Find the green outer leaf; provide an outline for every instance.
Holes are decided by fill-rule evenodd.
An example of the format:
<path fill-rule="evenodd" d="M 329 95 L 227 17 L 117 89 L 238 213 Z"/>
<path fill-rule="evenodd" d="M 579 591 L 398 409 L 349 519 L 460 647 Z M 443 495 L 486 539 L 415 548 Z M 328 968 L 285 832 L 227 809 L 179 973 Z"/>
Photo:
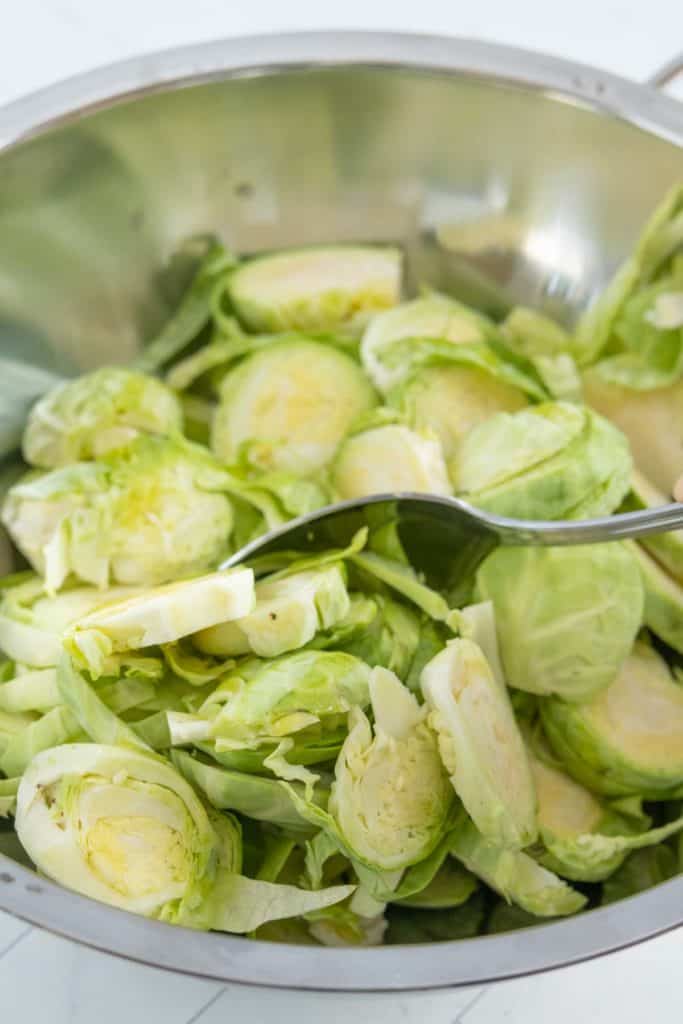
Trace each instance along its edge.
<path fill-rule="evenodd" d="M 288 790 L 279 781 L 210 765 L 184 751 L 173 750 L 170 755 L 172 762 L 185 778 L 203 793 L 215 808 L 233 810 L 259 821 L 265 821 L 296 832 L 310 833 L 311 827 L 307 819 L 303 817 L 290 797 Z M 329 791 L 322 787 L 317 787 L 315 801 L 322 807 L 326 806 Z M 299 798 L 303 801 L 304 787 L 298 783 L 290 783 Z"/>
<path fill-rule="evenodd" d="M 579 881 L 599 881 L 611 874 L 620 865 L 620 857 L 630 851 L 652 847 L 683 831 L 683 817 L 658 828 L 651 829 L 638 835 L 607 835 L 600 832 L 577 836 L 570 839 L 550 839 L 544 836 L 544 841 L 556 869 L 565 876 Z M 541 863 L 547 863 L 542 857 Z"/>
<path fill-rule="evenodd" d="M 217 930 L 241 934 L 253 931 L 264 923 L 282 918 L 297 917 L 315 910 L 341 902 L 353 893 L 355 886 L 344 885 L 313 891 L 300 889 L 290 885 L 276 884 L 226 872 L 220 872 L 211 893 L 210 906 L 204 908 L 200 918 L 202 926 Z"/>
<path fill-rule="evenodd" d="M 220 243 L 214 243 L 204 258 L 175 312 L 156 336 L 145 347 L 133 364 L 140 371 L 150 373 L 158 370 L 166 363 L 179 354 L 199 333 L 209 320 L 211 309 L 211 300 L 216 283 L 225 272 L 230 270 L 236 263 L 235 259 Z"/>
<path fill-rule="evenodd" d="M 608 687 L 629 653 L 642 622 L 643 590 L 639 567 L 629 550 L 617 544 L 561 548 L 499 548 L 486 558 L 478 571 L 477 584 L 480 597 L 493 601 L 505 676 L 509 685 L 517 689 L 543 695 L 555 693 L 567 700 L 584 700 Z"/>
<path fill-rule="evenodd" d="M 603 883 L 602 905 L 608 904 L 648 889 L 676 875 L 680 870 L 674 851 L 664 843 L 656 846 L 639 850 L 631 854 L 617 871 Z"/>
<path fill-rule="evenodd" d="M 562 916 L 575 913 L 583 908 L 587 897 L 573 889 L 522 851 L 505 850 L 485 841 L 472 823 L 468 821 L 454 832 L 450 845 L 451 853 L 464 863 L 466 867 L 507 900 L 540 917 Z"/>
<path fill-rule="evenodd" d="M 36 754 L 49 748 L 74 741 L 82 735 L 78 720 L 67 707 L 59 706 L 48 712 L 11 739 L 5 747 L 0 760 L 0 769 L 9 777 L 21 775 Z"/>
<path fill-rule="evenodd" d="M 642 573 L 644 589 L 644 602 L 643 621 L 653 632 L 675 650 L 683 655 L 683 587 L 663 570 L 652 557 L 635 542 L 628 542 L 638 562 Z"/>
<path fill-rule="evenodd" d="M 96 743 L 130 747 L 150 753 L 150 748 L 131 727 L 127 725 L 112 711 L 108 708 L 85 678 L 75 667 L 71 658 L 65 652 L 58 666 L 57 675 L 59 690 L 64 702 L 87 735 Z"/>
<path fill-rule="evenodd" d="M 478 879 L 453 858 L 447 858 L 431 880 L 422 888 L 409 895 L 398 898 L 394 897 L 390 902 L 409 907 L 424 909 L 442 909 L 458 907 L 467 901 L 479 886 Z M 397 891 L 403 891 L 407 880 L 405 875 Z M 416 873 L 414 868 L 406 872 L 406 876 L 411 872 Z"/>
<path fill-rule="evenodd" d="M 420 608 L 432 618 L 438 621 L 445 621 L 449 613 L 448 605 L 441 595 L 421 582 L 412 568 L 389 560 L 372 552 L 365 552 L 349 557 L 352 564 L 382 581 Z"/>
<path fill-rule="evenodd" d="M 483 891 L 477 891 L 460 907 L 438 910 L 424 910 L 395 905 L 390 906 L 387 911 L 388 927 L 385 938 L 387 945 L 427 943 L 468 939 L 480 934 L 485 918 L 485 897 Z"/>
<path fill-rule="evenodd" d="M 683 202 L 683 185 L 677 183 L 655 210 L 644 229 L 633 253 L 619 269 L 596 303 L 589 308 L 580 320 L 576 333 L 575 350 L 577 360 L 582 367 L 594 363 L 609 343 L 615 322 L 629 296 L 641 285 L 650 282 L 663 263 L 671 254 L 680 238 L 675 233 L 681 216 L 679 211 Z"/>

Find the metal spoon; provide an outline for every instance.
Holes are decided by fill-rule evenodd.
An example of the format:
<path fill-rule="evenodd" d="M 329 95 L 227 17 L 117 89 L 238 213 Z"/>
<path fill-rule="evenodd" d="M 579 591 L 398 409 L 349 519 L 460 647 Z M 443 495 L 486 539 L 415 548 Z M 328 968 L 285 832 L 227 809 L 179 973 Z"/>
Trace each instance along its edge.
<path fill-rule="evenodd" d="M 415 493 L 373 495 L 334 504 L 293 520 L 244 546 L 223 564 L 225 568 L 250 561 L 254 558 L 287 550 L 313 551 L 346 546 L 357 531 L 366 524 L 372 532 L 394 527 L 411 564 L 434 586 L 451 589 L 472 574 L 490 551 L 497 546 L 569 546 L 644 537 L 683 527 L 683 503 L 675 503 L 651 509 L 577 521 L 526 521 L 492 515 L 473 507 L 457 498 Z"/>

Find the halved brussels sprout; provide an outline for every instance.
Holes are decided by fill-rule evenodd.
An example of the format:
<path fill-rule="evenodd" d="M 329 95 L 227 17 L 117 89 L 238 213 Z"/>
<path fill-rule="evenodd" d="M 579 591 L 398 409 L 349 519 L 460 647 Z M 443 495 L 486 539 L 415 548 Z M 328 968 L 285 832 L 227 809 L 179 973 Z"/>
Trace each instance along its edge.
<path fill-rule="evenodd" d="M 601 801 L 586 788 L 573 779 L 547 756 L 539 757 L 531 749 L 530 757 L 538 801 L 538 816 L 540 836 L 546 852 L 537 858 L 545 866 L 563 876 L 576 881 L 594 882 L 606 879 L 619 867 L 630 850 L 653 846 L 683 829 L 683 817 L 660 828 L 648 829 L 649 821 L 643 814 L 629 816 L 617 802 L 613 807 Z"/>
<path fill-rule="evenodd" d="M 42 579 L 31 575 L 27 579 L 5 589 L 0 600 L 0 649 L 13 661 L 38 668 L 48 668 L 57 665 L 62 651 L 62 635 L 68 626 L 97 608 L 110 602 L 122 600 L 139 593 L 139 588 L 115 587 L 103 591 L 93 587 L 77 587 L 66 589 L 56 595 L 48 596 Z"/>
<path fill-rule="evenodd" d="M 618 427 L 628 439 L 636 467 L 663 493 L 671 494 L 676 481 L 683 471 L 683 378 L 667 386 L 643 391 L 623 387 L 605 380 L 592 368 L 583 374 L 585 400 Z"/>
<path fill-rule="evenodd" d="M 102 674 L 107 657 L 114 653 L 171 643 L 202 628 L 207 628 L 217 623 L 242 618 L 253 609 L 255 601 L 254 575 L 251 569 L 244 568 L 218 572 L 177 583 L 167 584 L 118 602 L 107 604 L 78 620 L 67 629 L 64 639 L 65 647 L 96 677 Z"/>
<path fill-rule="evenodd" d="M 101 901 L 148 916 L 169 916 L 179 918 L 206 898 L 211 888 L 217 865 L 217 839 L 201 802 L 189 785 L 164 761 L 133 750 L 97 744 L 75 744 L 47 750 L 36 756 L 22 778 L 18 793 L 16 827 L 23 847 L 42 872 L 62 884 Z M 233 870 L 240 871 L 240 839 L 237 831 L 234 839 Z"/>
<path fill-rule="evenodd" d="M 452 791 L 440 760 L 437 741 L 426 721 L 427 711 L 391 672 L 375 667 L 370 677 L 370 694 L 374 716 L 374 731 L 362 710 L 356 705 L 349 714 L 349 733 L 337 760 L 329 808 L 348 850 L 363 863 L 384 871 L 394 871 L 422 861 L 441 840 L 453 800 Z"/>
<path fill-rule="evenodd" d="M 363 328 L 372 314 L 395 305 L 401 296 L 401 251 L 390 247 L 356 246 L 343 246 L 294 249 L 250 260 L 240 265 L 231 275 L 228 285 L 229 296 L 238 316 L 249 329 L 255 331 L 277 331 L 291 329 L 306 331 L 325 331 L 339 328 L 355 332 Z"/>
<path fill-rule="evenodd" d="M 452 490 L 439 441 L 435 437 L 420 434 L 399 423 L 378 427 L 355 434 L 342 443 L 330 470 L 332 486 L 340 499 L 344 500 L 377 493 L 420 492 L 450 494 Z"/>
<path fill-rule="evenodd" d="M 242 618 L 219 623 L 195 634 L 191 640 L 199 649 L 209 654 L 222 656 L 246 654 L 252 652 L 262 657 L 275 657 L 289 651 L 302 647 L 311 641 L 319 630 L 331 629 L 348 615 L 350 604 L 343 573 L 339 565 L 332 565 L 326 568 L 301 572 L 271 581 L 266 578 L 258 582 L 255 587 L 256 603 L 252 611 Z"/>
<path fill-rule="evenodd" d="M 218 712 L 212 722 L 212 733 L 219 749 L 227 750 L 253 747 L 268 741 L 277 741 L 313 726 L 336 727 L 352 706 L 365 707 L 369 701 L 370 668 L 357 658 L 345 653 L 307 650 L 264 662 L 254 659 L 243 663 L 221 683 L 202 709 L 204 713 Z"/>
<path fill-rule="evenodd" d="M 479 646 L 469 639 L 455 639 L 426 666 L 421 675 L 421 688 L 431 712 L 429 722 L 438 735 L 440 753 L 454 788 L 478 828 L 487 839 L 503 847 L 521 848 L 533 842 L 537 834 L 533 783 L 525 747 L 506 692 L 499 684 Z"/>
<path fill-rule="evenodd" d="M 665 661 L 653 649 L 642 643 L 637 643 L 612 684 L 588 702 L 569 704 L 555 697 L 539 703 L 546 733 L 554 751 L 575 778 L 596 792 L 615 796 L 635 794 L 651 799 L 665 799 L 683 785 L 683 688 L 675 682 Z"/>
<path fill-rule="evenodd" d="M 382 358 L 383 352 L 396 341 L 403 339 L 436 338 L 456 344 L 485 341 L 488 336 L 491 325 L 485 318 L 445 295 L 430 293 L 418 298 L 401 304 L 394 309 L 375 315 L 364 332 L 361 347 L 361 356 L 365 370 L 379 391 L 387 393 L 402 375 L 393 368 L 386 366 Z"/>
<path fill-rule="evenodd" d="M 473 873 L 508 901 L 538 917 L 556 917 L 576 913 L 586 905 L 586 897 L 572 888 L 565 882 L 521 850 L 505 849 L 486 840 L 478 831 L 472 822 L 466 821 L 455 830 L 450 841 L 451 852 Z"/>
<path fill-rule="evenodd" d="M 261 470 L 276 470 L 304 476 L 317 472 L 331 459 L 339 443 L 357 418 L 377 403 L 374 391 L 358 365 L 351 357 L 329 345 L 305 339 L 284 341 L 248 357 L 225 376 L 220 389 L 220 404 L 214 417 L 211 446 L 221 460 L 230 463 L 242 460 Z"/>
<path fill-rule="evenodd" d="M 432 430 L 440 440 L 445 458 L 449 463 L 456 456 L 459 444 L 469 431 L 499 412 L 514 413 L 528 405 L 528 398 L 522 390 L 511 383 L 475 366 L 448 364 L 423 366 L 390 391 L 387 400 L 391 406 L 397 408 L 416 430 Z"/>
<path fill-rule="evenodd" d="M 48 591 L 58 590 L 70 575 L 103 588 L 111 580 L 120 583 L 154 585 L 212 568 L 226 548 L 233 518 L 230 502 L 220 491 L 225 483 L 219 466 L 205 449 L 184 441 L 140 435 L 125 451 L 114 453 L 98 462 L 74 464 L 42 475 L 30 475 L 11 489 L 3 507 L 2 519 L 18 547 L 36 569 L 44 575 Z"/>
<path fill-rule="evenodd" d="M 570 548 L 500 548 L 487 557 L 477 573 L 477 585 L 480 595 L 494 603 L 498 636 L 506 678 L 509 685 L 517 689 L 540 694 L 557 694 L 568 700 L 583 700 L 610 685 L 629 652 L 642 621 L 643 607 L 643 586 L 637 560 L 625 546 L 614 543 Z"/>
<path fill-rule="evenodd" d="M 637 544 L 633 543 L 632 550 L 640 565 L 644 590 L 643 622 L 659 637 L 679 653 L 683 653 L 683 587 L 676 580 L 669 576 L 651 556 Z"/>
<path fill-rule="evenodd" d="M 23 453 L 27 462 L 42 468 L 49 469 L 80 461 L 99 458 L 108 453 L 125 447 L 140 434 L 173 435 L 182 430 L 182 410 L 177 397 L 157 379 L 123 367 L 106 367 L 61 384 L 49 392 L 34 405 L 29 415 L 23 438 Z"/>
<path fill-rule="evenodd" d="M 242 853 L 239 822 L 226 815 L 209 815 L 190 785 L 165 760 L 123 747 L 94 744 L 75 744 L 43 751 L 32 762 L 21 780 L 17 797 L 16 828 L 23 847 L 41 871 L 62 884 L 92 898 L 143 915 L 193 927 L 238 932 L 248 932 L 266 921 L 302 914 L 348 898 L 354 887 L 345 886 L 310 892 L 240 876 Z"/>
<path fill-rule="evenodd" d="M 584 407 L 563 402 L 544 404 L 512 414 L 501 413 L 476 427 L 464 438 L 450 467 L 454 488 L 474 504 L 494 513 L 531 519 L 579 518 L 610 513 L 616 508 L 629 490 L 632 465 L 627 441 L 619 431 L 606 420 Z"/>

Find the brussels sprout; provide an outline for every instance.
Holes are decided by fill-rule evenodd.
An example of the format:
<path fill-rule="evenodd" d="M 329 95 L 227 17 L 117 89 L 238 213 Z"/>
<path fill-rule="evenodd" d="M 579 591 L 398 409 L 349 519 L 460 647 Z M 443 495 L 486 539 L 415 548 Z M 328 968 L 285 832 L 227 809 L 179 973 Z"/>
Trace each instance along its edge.
<path fill-rule="evenodd" d="M 683 817 L 660 828 L 650 829 L 639 819 L 631 819 L 618 809 L 602 803 L 587 789 L 575 781 L 559 767 L 537 757 L 532 752 L 531 762 L 538 802 L 538 816 L 540 835 L 547 852 L 538 858 L 543 865 L 569 879 L 588 882 L 600 881 L 610 876 L 620 865 L 629 850 L 652 846 L 683 829 Z"/>
<path fill-rule="evenodd" d="M 528 405 L 528 399 L 523 391 L 511 383 L 475 366 L 451 364 L 447 365 L 428 365 L 419 369 L 390 391 L 387 400 L 391 406 L 397 408 L 416 430 L 432 430 L 441 442 L 445 459 L 450 462 L 457 454 L 459 444 L 468 431 L 500 412 L 514 413 Z"/>
<path fill-rule="evenodd" d="M 48 591 L 57 590 L 70 575 L 103 588 L 110 579 L 120 583 L 154 585 L 205 570 L 217 562 L 225 550 L 232 525 L 232 508 L 227 498 L 218 492 L 225 483 L 218 466 L 206 450 L 184 441 L 140 436 L 124 451 L 112 454 L 98 462 L 74 464 L 39 476 L 29 476 L 10 490 L 3 509 L 3 520 L 18 547 L 45 578 Z"/>
<path fill-rule="evenodd" d="M 328 345 L 304 339 L 276 344 L 247 358 L 225 376 L 220 389 L 220 404 L 214 417 L 211 448 L 227 463 L 243 460 L 261 470 L 278 470 L 302 476 L 315 473 L 331 459 L 338 445 L 355 420 L 376 403 L 374 392 L 360 368 L 351 357 Z"/>
<path fill-rule="evenodd" d="M 665 387 L 642 391 L 630 389 L 604 380 L 593 368 L 584 373 L 585 400 L 616 425 L 628 439 L 636 466 L 657 489 L 670 495 L 683 467 L 683 378 Z"/>
<path fill-rule="evenodd" d="M 52 390 L 35 404 L 29 415 L 23 438 L 23 453 L 27 462 L 39 467 L 49 469 L 89 459 L 97 459 L 110 452 L 125 447 L 140 434 L 173 435 L 182 430 L 182 411 L 177 397 L 157 379 L 122 367 L 105 367 L 62 384 Z"/>
<path fill-rule="evenodd" d="M 368 705 L 370 669 L 364 662 L 346 653 L 319 651 L 301 651 L 265 662 L 255 659 L 243 663 L 222 682 L 203 709 L 206 713 L 213 707 L 219 710 L 212 723 L 212 733 L 217 741 L 217 748 L 227 750 L 253 747 L 264 742 L 274 741 L 319 724 L 335 727 L 352 706 L 364 707 Z"/>
<path fill-rule="evenodd" d="M 110 602 L 122 600 L 139 593 L 138 588 L 116 587 L 104 591 L 91 587 L 68 588 L 53 597 L 47 594 L 43 581 L 29 573 L 29 578 L 4 590 L 0 604 L 0 648 L 13 661 L 39 668 L 48 668 L 57 665 L 62 651 L 62 634 L 68 626 L 97 608 Z"/>
<path fill-rule="evenodd" d="M 683 584 L 683 529 L 643 538 L 640 542 L 647 551 L 679 582 Z M 655 487 L 638 471 L 633 472 L 631 491 L 623 505 L 625 511 L 652 508 L 666 504 L 670 499 Z"/>
<path fill-rule="evenodd" d="M 319 630 L 331 629 L 349 613 L 350 603 L 341 566 L 331 565 L 327 568 L 298 573 L 271 582 L 267 578 L 258 582 L 255 587 L 256 603 L 254 610 L 242 618 L 220 623 L 199 632 L 193 636 L 192 641 L 200 650 L 213 655 L 239 655 L 252 652 L 262 657 L 273 657 L 304 646 L 311 641 Z"/>
<path fill-rule="evenodd" d="M 241 877 L 241 840 L 238 822 L 226 816 L 210 818 L 192 788 L 165 760 L 139 752 L 101 744 L 75 744 L 48 750 L 35 757 L 21 781 L 17 798 L 16 828 L 23 847 L 41 871 L 67 887 L 120 908 L 175 923 L 229 931 L 249 931 L 265 921 L 300 914 L 344 899 L 354 890 L 347 885 L 310 894 L 289 886 L 275 885 Z"/>
<path fill-rule="evenodd" d="M 469 639 L 455 639 L 431 661 L 422 671 L 421 688 L 431 712 L 429 722 L 438 735 L 440 754 L 455 790 L 477 826 L 486 838 L 502 846 L 520 848 L 528 845 L 536 839 L 535 798 L 530 769 L 523 740 L 516 724 L 507 693 L 499 684 L 479 647 Z"/>
<path fill-rule="evenodd" d="M 102 901 L 149 916 L 161 916 L 165 909 L 180 918 L 209 892 L 215 867 L 217 840 L 201 803 L 189 785 L 164 761 L 130 750 L 94 744 L 76 744 L 44 751 L 33 760 L 22 780 L 18 793 L 16 827 L 23 846 L 41 871 L 65 886 Z M 239 872 L 239 838 L 236 834 L 235 861 Z"/>
<path fill-rule="evenodd" d="M 428 855 L 442 837 L 452 803 L 452 792 L 440 760 L 436 738 L 426 723 L 426 712 L 392 672 L 376 667 L 370 677 L 370 693 L 374 718 L 374 731 L 362 710 L 354 706 L 349 715 L 349 734 L 338 757 L 329 808 L 346 847 L 360 862 L 385 871 L 394 871 L 418 862 Z"/>
<path fill-rule="evenodd" d="M 618 381 L 634 388 L 646 388 L 669 384 L 680 374 L 683 343 L 683 335 L 676 333 L 680 325 L 676 312 L 678 304 L 663 298 L 669 293 L 677 293 L 683 290 L 683 264 L 679 255 L 683 238 L 683 184 L 674 186 L 652 215 L 645 227 L 633 253 L 620 268 L 600 298 L 583 316 L 578 326 L 576 338 L 576 351 L 581 365 L 588 365 L 606 352 L 612 357 L 597 366 L 604 378 Z"/>
<path fill-rule="evenodd" d="M 648 553 L 640 548 L 638 544 L 633 543 L 632 550 L 640 565 L 644 589 L 644 600 L 643 621 L 654 633 L 679 653 L 683 653 L 683 587 L 674 579 L 667 574 Z"/>
<path fill-rule="evenodd" d="M 166 584 L 125 600 L 104 605 L 80 619 L 66 630 L 64 642 L 67 649 L 96 676 L 102 674 L 107 657 L 113 653 L 174 642 L 182 637 L 221 622 L 242 618 L 253 608 L 255 601 L 254 575 L 252 570 L 244 568 L 219 572 L 177 583 Z"/>
<path fill-rule="evenodd" d="M 477 573 L 477 587 L 482 597 L 493 602 L 505 675 L 509 685 L 517 689 L 540 694 L 557 694 L 568 700 L 582 700 L 610 685 L 629 652 L 642 621 L 643 587 L 637 560 L 624 545 L 610 544 L 565 548 L 500 548 L 487 557 Z"/>
<path fill-rule="evenodd" d="M 431 292 L 417 299 L 402 303 L 394 309 L 375 315 L 364 332 L 361 345 L 361 355 L 365 370 L 379 391 L 387 393 L 402 375 L 394 369 L 385 365 L 382 355 L 394 342 L 405 339 L 435 338 L 456 344 L 486 341 L 492 326 L 486 318 L 446 296 Z"/>
<path fill-rule="evenodd" d="M 659 654 L 645 644 L 637 643 L 612 683 L 588 702 L 569 704 L 555 697 L 539 703 L 546 733 L 554 751 L 575 778 L 596 792 L 615 796 L 635 794 L 652 799 L 665 799 L 683 783 L 683 688 L 674 681 L 666 664 Z"/>
<path fill-rule="evenodd" d="M 250 260 L 239 266 L 230 277 L 227 291 L 239 317 L 251 331 L 277 331 L 291 329 L 306 331 L 325 331 L 340 328 L 355 332 L 361 329 L 372 314 L 395 305 L 399 301 L 401 284 L 401 254 L 397 249 L 366 246 L 338 246 L 294 249 Z"/>
<path fill-rule="evenodd" d="M 332 486 L 340 499 L 350 499 L 371 494 L 407 491 L 443 494 L 450 494 L 452 490 L 439 442 L 435 437 L 420 434 L 400 424 L 379 427 L 355 434 L 342 443 L 330 470 Z"/>
<path fill-rule="evenodd" d="M 459 447 L 457 456 L 450 468 L 454 488 L 474 504 L 494 513 L 532 519 L 578 518 L 609 513 L 617 507 L 629 489 L 632 465 L 626 439 L 606 420 L 586 408 L 556 401 L 512 414 L 500 413 L 471 430 Z"/>
<path fill-rule="evenodd" d="M 456 829 L 451 839 L 450 850 L 468 869 L 509 902 L 538 917 L 556 917 L 575 913 L 583 908 L 587 897 L 573 889 L 565 882 L 521 850 L 505 849 L 487 841 L 477 830 L 472 822 L 467 821 Z"/>

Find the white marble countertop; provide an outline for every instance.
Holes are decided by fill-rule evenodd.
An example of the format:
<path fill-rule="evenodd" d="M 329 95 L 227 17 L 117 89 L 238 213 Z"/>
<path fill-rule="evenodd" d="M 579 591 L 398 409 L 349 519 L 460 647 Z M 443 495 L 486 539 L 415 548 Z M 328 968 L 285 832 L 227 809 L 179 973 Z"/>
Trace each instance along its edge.
<path fill-rule="evenodd" d="M 333 1024 L 357 1020 L 382 1023 L 477 1024 L 572 1024 L 589 1022 L 639 1024 L 646 1020 L 677 1021 L 683 1017 L 683 929 L 605 959 L 542 976 L 453 992 L 391 997 L 314 995 L 247 989 L 174 975 L 118 960 L 33 929 L 0 912 L 0 1010 L 22 1024 L 177 1024 L 216 1024 L 229 1020 L 277 1021 L 282 1024 L 321 1020 Z M 432 32 L 470 36 L 542 50 L 591 63 L 635 79 L 644 79 L 683 46 L 683 11 L 679 0 L 653 0 L 639 5 L 630 0 L 574 0 L 568 4 L 550 5 L 539 0 L 479 0 L 471 5 L 447 0 L 345 0 L 343 7 L 315 0 L 250 0 L 243 4 L 213 0 L 32 0 L 4 1 L 0 34 L 0 103 L 80 71 L 149 50 L 225 36 L 262 32 L 342 27 Z"/>

